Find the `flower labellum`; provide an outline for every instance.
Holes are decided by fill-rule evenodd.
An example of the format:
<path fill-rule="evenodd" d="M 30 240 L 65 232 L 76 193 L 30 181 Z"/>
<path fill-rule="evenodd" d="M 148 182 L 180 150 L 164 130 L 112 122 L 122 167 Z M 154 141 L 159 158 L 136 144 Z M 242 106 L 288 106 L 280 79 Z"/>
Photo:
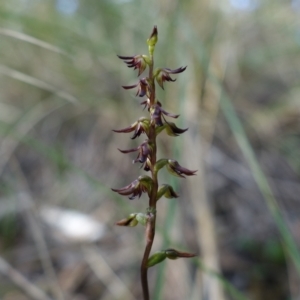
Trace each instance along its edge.
<path fill-rule="evenodd" d="M 132 89 L 138 87 L 138 89 L 136 95 L 137 96 L 142 97 L 146 95 L 149 89 L 149 85 L 146 79 L 147 78 L 141 78 L 138 83 L 134 85 L 126 86 L 122 86 L 123 88 L 127 90 L 128 89 Z"/>
<path fill-rule="evenodd" d="M 185 71 L 187 67 L 181 67 L 173 70 L 168 68 L 163 68 L 156 70 L 155 75 L 157 83 L 159 84 L 162 89 L 164 89 L 163 83 L 166 81 L 170 82 L 174 82 L 177 80 L 170 77 L 170 74 L 177 74 L 181 73 Z"/>
<path fill-rule="evenodd" d="M 132 161 L 134 162 L 132 163 L 141 162 L 139 163 L 144 163 L 148 160 L 147 159 L 151 152 L 151 149 L 149 145 L 148 140 L 145 140 L 142 144 L 135 148 L 130 149 L 126 150 L 117 149 L 121 152 L 126 154 L 127 153 L 138 151 L 139 151 L 139 153 L 136 159 Z"/>
<path fill-rule="evenodd" d="M 160 103 L 158 102 L 150 108 L 151 122 L 151 123 L 156 125 L 159 126 L 163 126 L 162 116 L 163 117 L 165 121 L 165 119 L 163 115 L 174 118 L 178 118 L 180 116 L 178 115 L 172 114 L 166 111 L 162 108 Z"/>
<path fill-rule="evenodd" d="M 188 128 L 184 129 L 179 128 L 174 124 L 176 123 L 171 122 L 167 122 L 165 123 L 165 127 L 166 133 L 170 136 L 177 136 L 183 133 L 188 130 Z"/>

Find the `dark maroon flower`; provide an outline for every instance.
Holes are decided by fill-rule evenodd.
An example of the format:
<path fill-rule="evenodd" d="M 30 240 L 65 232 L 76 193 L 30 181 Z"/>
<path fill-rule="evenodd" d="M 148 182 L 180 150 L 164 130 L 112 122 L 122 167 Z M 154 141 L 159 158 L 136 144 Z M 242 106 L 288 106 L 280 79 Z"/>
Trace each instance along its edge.
<path fill-rule="evenodd" d="M 112 189 L 113 191 L 118 193 L 121 195 L 129 196 L 130 195 L 129 199 L 132 200 L 137 196 L 140 198 L 141 194 L 147 192 L 149 196 L 153 183 L 152 179 L 148 176 L 143 175 L 145 176 L 139 176 L 139 178 L 133 181 L 133 182 L 126 186 L 122 188 L 118 189 Z"/>
<path fill-rule="evenodd" d="M 139 153 L 137 157 L 133 162 L 134 163 L 138 162 L 145 163 L 147 159 L 149 154 L 151 153 L 151 149 L 149 145 L 148 140 L 145 140 L 142 144 L 135 148 L 130 149 L 126 150 L 117 149 L 121 152 L 124 153 L 128 153 L 132 152 L 139 151 Z"/>
<path fill-rule="evenodd" d="M 184 178 L 186 177 L 183 175 L 190 176 L 194 176 L 197 171 L 198 170 L 193 171 L 183 167 L 175 160 L 173 160 L 169 159 L 167 164 L 166 165 L 167 170 L 173 175 Z"/>
<path fill-rule="evenodd" d="M 157 104 L 150 108 L 152 109 L 150 109 L 151 121 L 152 125 L 153 123 L 158 126 L 163 126 L 163 124 L 161 116 L 162 112 L 159 105 L 158 106 Z"/>
<path fill-rule="evenodd" d="M 183 133 L 188 130 L 188 128 L 184 129 L 178 128 L 174 123 L 170 122 L 167 122 L 165 119 L 165 124 L 164 122 L 163 126 L 158 126 L 156 129 L 156 133 L 157 135 L 162 131 L 165 129 L 167 134 L 170 136 L 177 136 Z"/>
<path fill-rule="evenodd" d="M 151 121 L 155 123 L 157 126 L 161 126 L 163 125 L 162 118 L 162 114 L 173 118 L 177 118 L 180 116 L 178 115 L 177 115 L 169 113 L 163 109 L 160 103 L 161 102 L 157 102 L 156 104 L 151 107 L 150 111 L 151 117 Z"/>
<path fill-rule="evenodd" d="M 146 79 L 147 78 L 141 78 L 138 83 L 134 85 L 128 86 L 121 86 L 125 89 L 130 89 L 138 87 L 138 89 L 136 95 L 137 96 L 142 97 L 146 95 L 148 91 L 149 87 L 149 85 Z"/>
<path fill-rule="evenodd" d="M 135 138 L 140 136 L 142 133 L 146 133 L 147 137 L 148 136 L 149 130 L 150 120 L 146 118 L 142 117 L 137 121 L 132 124 L 128 127 L 118 130 L 113 130 L 114 132 L 123 133 L 128 133 L 134 131 L 134 135 L 130 138 L 132 139 L 136 139 Z"/>
<path fill-rule="evenodd" d="M 164 68 L 160 69 L 157 70 L 155 75 L 157 83 L 159 84 L 162 89 L 164 89 L 163 83 L 166 81 L 171 82 L 173 82 L 177 80 L 170 77 L 170 74 L 176 74 L 181 73 L 185 71 L 187 67 L 181 67 L 173 70 L 168 68 Z"/>
<path fill-rule="evenodd" d="M 140 76 L 146 68 L 147 66 L 147 60 L 149 60 L 149 58 L 145 55 L 126 56 L 121 56 L 117 55 L 120 59 L 124 60 L 124 61 L 130 69 L 131 68 L 138 69 L 138 76 Z"/>

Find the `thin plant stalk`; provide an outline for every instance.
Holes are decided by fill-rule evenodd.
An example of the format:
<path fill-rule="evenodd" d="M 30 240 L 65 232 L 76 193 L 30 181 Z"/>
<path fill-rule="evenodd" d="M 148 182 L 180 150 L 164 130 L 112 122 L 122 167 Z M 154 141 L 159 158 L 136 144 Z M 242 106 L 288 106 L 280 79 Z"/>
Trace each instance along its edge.
<path fill-rule="evenodd" d="M 177 198 L 178 196 L 173 187 L 167 184 L 160 185 L 158 181 L 158 171 L 164 167 L 174 176 L 182 177 L 195 175 L 195 171 L 189 170 L 181 166 L 176 160 L 163 158 L 157 160 L 157 137 L 163 130 L 170 136 L 174 137 L 183 133 L 188 129 L 180 129 L 173 123 L 166 120 L 166 117 L 177 118 L 180 116 L 165 111 L 156 96 L 156 82 L 163 90 L 165 81 L 172 82 L 176 81 L 169 75 L 182 73 L 187 67 L 182 67 L 173 70 L 168 68 L 158 68 L 154 69 L 154 51 L 157 40 L 158 31 L 155 25 L 147 43 L 148 45 L 149 55 L 117 56 L 126 63 L 128 67 L 133 68 L 138 70 L 138 75 L 141 75 L 148 67 L 148 77 L 140 78 L 137 84 L 129 86 L 123 86 L 125 90 L 136 88 L 138 89 L 136 96 L 143 97 L 147 99 L 141 103 L 148 109 L 149 117 L 141 117 L 129 127 L 113 131 L 120 133 L 134 132 L 132 139 L 146 133 L 147 139 L 136 148 L 125 150 L 119 150 L 123 153 L 128 153 L 138 151 L 138 156 L 133 162 L 141 162 L 143 168 L 146 172 L 150 172 L 151 176 L 144 175 L 140 176 L 130 184 L 120 189 L 111 189 L 121 195 L 128 196 L 130 200 L 141 197 L 142 193 L 148 193 L 148 207 L 145 213 L 132 213 L 128 217 L 117 222 L 115 225 L 133 227 L 139 223 L 145 226 L 145 235 L 146 243 L 140 269 L 142 290 L 144 300 L 150 300 L 150 296 L 148 278 L 148 269 L 153 266 L 161 262 L 167 258 L 173 260 L 181 257 L 184 258 L 194 257 L 196 254 L 178 251 L 172 248 L 159 251 L 150 256 L 155 236 L 157 202 L 161 197 L 170 198 Z"/>

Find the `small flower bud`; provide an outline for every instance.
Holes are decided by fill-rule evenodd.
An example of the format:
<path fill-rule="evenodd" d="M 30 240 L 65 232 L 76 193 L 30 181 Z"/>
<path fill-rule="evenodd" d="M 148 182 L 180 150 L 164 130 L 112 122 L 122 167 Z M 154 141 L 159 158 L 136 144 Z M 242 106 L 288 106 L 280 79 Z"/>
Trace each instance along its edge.
<path fill-rule="evenodd" d="M 133 213 L 131 214 L 126 218 L 119 221 L 115 223 L 115 225 L 122 226 L 134 227 L 135 226 L 138 224 L 138 221 L 136 217 L 137 215 L 137 213 Z"/>
<path fill-rule="evenodd" d="M 166 249 L 168 250 L 164 250 L 154 253 L 148 260 L 147 266 L 148 268 L 153 266 L 161 262 L 167 258 L 174 260 L 178 258 L 191 258 L 196 256 L 197 255 L 193 253 L 181 252 L 174 249 Z"/>
<path fill-rule="evenodd" d="M 160 251 L 155 253 L 150 257 L 149 258 L 147 263 L 147 267 L 149 268 L 161 262 L 166 259 L 167 255 L 166 255 L 165 251 Z"/>
<path fill-rule="evenodd" d="M 157 201 L 163 196 L 169 199 L 176 198 L 180 197 L 179 196 L 174 190 L 173 187 L 167 184 L 164 184 L 160 186 L 158 191 L 157 194 Z"/>
<path fill-rule="evenodd" d="M 147 40 L 147 42 L 149 50 L 149 54 L 152 56 L 154 52 L 155 46 L 158 40 L 158 35 L 157 26 L 154 26 L 154 27 L 150 36 Z"/>
<path fill-rule="evenodd" d="M 121 226 L 134 227 L 139 223 L 145 226 L 147 222 L 148 217 L 147 214 L 141 213 L 133 213 L 128 216 L 128 217 L 121 220 L 115 223 L 115 225 Z"/>

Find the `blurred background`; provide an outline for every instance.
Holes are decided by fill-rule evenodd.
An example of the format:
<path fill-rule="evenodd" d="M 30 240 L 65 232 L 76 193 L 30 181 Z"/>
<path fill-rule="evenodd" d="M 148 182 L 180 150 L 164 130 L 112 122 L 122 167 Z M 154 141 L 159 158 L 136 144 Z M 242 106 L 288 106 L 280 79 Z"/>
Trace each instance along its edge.
<path fill-rule="evenodd" d="M 143 139 L 130 140 L 130 134 L 119 134 L 111 131 L 126 127 L 142 116 L 148 116 L 133 91 L 124 91 L 120 85 L 135 84 L 137 73 L 128 68 L 116 55 L 148 54 L 146 42 L 154 25 L 158 25 L 159 39 L 155 53 L 156 66 L 174 68 L 188 65 L 187 70 L 178 76 L 176 83 L 166 83 L 164 92 L 158 88 L 158 97 L 166 110 L 181 115 L 176 123 L 179 128 L 190 128 L 184 135 L 172 138 L 163 133 L 159 136 L 159 156 L 175 159 L 182 165 L 197 172 L 197 176 L 185 179 L 172 178 L 162 169 L 159 181 L 171 184 L 180 195 L 178 199 L 161 199 L 158 206 L 157 233 L 153 251 L 170 248 L 198 253 L 198 259 L 165 261 L 149 271 L 150 289 L 153 300 L 206 299 L 212 300 L 241 299 L 265 300 L 300 299 L 300 257 L 298 249 L 300 241 L 300 155 L 300 0 L 230 0 L 208 1 L 174 0 L 156 1 L 118 0 L 87 1 L 73 0 L 0 0 L 0 279 L 0 297 L 4 300 L 49 299 L 64 300 L 123 299 L 141 299 L 139 267 L 144 247 L 144 229 L 141 225 L 134 228 L 115 227 L 114 223 L 133 212 L 145 211 L 147 204 L 146 196 L 131 201 L 112 192 L 109 188 L 121 188 L 145 172 L 131 163 L 135 156 L 130 154 L 125 155 L 116 150 L 136 147 Z"/>

